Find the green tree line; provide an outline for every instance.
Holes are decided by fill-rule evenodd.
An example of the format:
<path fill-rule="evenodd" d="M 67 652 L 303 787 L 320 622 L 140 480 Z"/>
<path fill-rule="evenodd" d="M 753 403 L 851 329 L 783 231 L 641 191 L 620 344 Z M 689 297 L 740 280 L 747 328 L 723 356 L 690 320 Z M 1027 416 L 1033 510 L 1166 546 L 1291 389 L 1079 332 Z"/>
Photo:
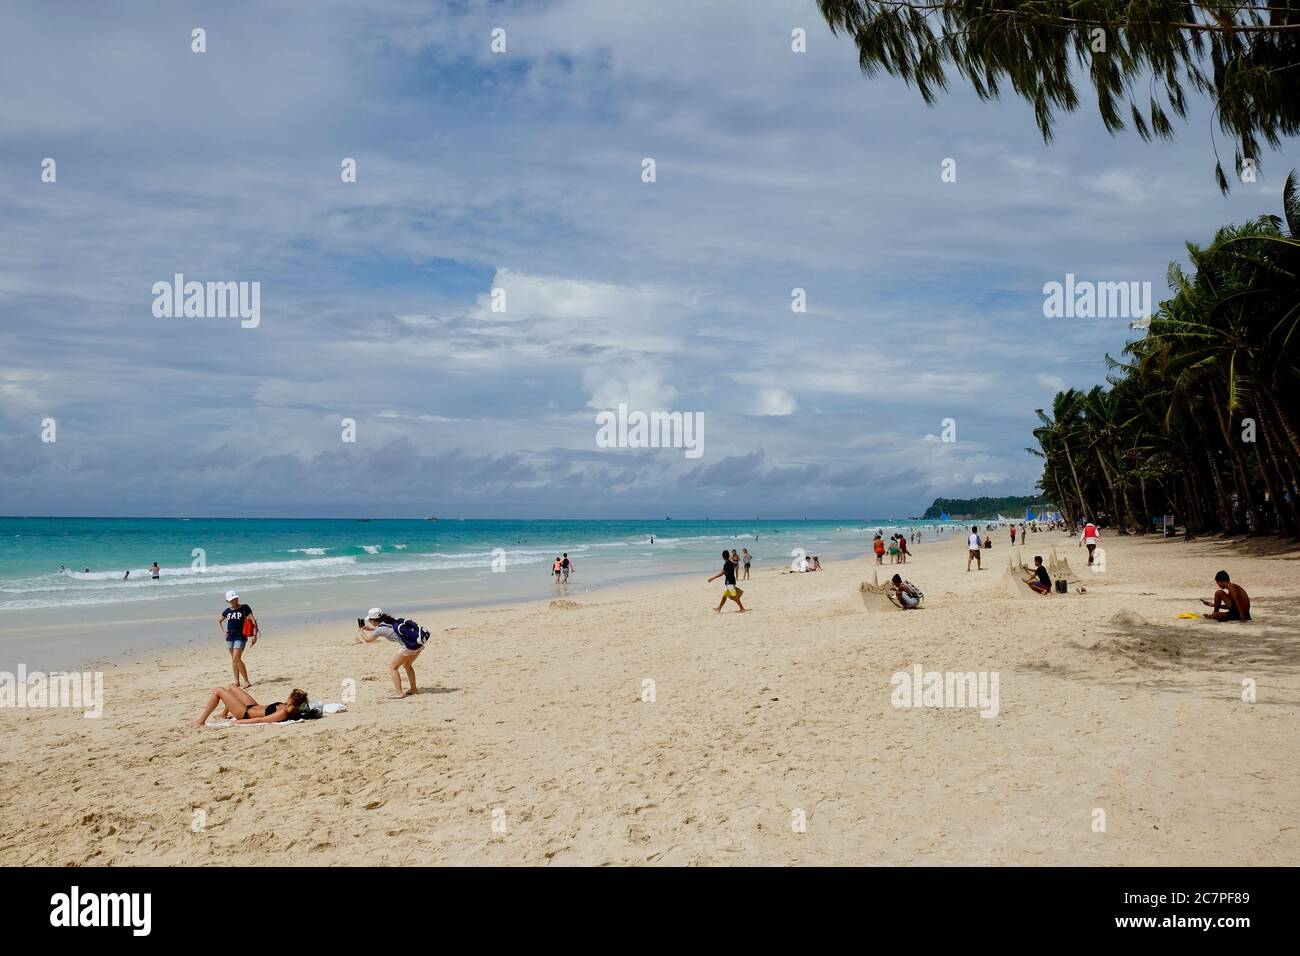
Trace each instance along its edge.
<path fill-rule="evenodd" d="M 1042 496 L 1020 496 L 986 497 L 959 499 L 937 498 L 921 517 L 925 520 L 938 519 L 943 512 L 947 512 L 951 518 L 992 518 L 999 514 L 1009 518 L 1022 518 L 1026 509 L 1031 509 L 1036 513 L 1055 510 L 1052 504 Z"/>
<path fill-rule="evenodd" d="M 1149 529 L 1152 516 L 1170 512 L 1190 531 L 1300 534 L 1300 369 L 1300 195 L 1294 170 L 1283 189 L 1283 216 L 1269 215 L 1220 229 L 1207 246 L 1187 245 L 1191 271 L 1172 263 L 1167 273 L 1171 297 L 1160 304 L 1144 337 L 1127 344 L 1119 360 L 1107 355 L 1108 383 L 1085 392 L 1070 388 L 1055 395 L 1050 411 L 1038 409 L 1037 448 L 1026 449 L 1044 460 L 1040 486 L 1067 518 L 1102 517 L 1123 532 Z"/>

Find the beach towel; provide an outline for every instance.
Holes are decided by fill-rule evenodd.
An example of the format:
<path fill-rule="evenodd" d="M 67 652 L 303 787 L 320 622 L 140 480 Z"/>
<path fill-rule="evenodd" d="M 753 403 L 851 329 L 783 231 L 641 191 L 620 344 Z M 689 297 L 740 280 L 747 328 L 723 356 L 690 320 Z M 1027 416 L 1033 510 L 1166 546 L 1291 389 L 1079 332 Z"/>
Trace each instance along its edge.
<path fill-rule="evenodd" d="M 1200 619 L 1201 615 L 1196 613 L 1184 612 L 1178 615 L 1178 619 Z"/>

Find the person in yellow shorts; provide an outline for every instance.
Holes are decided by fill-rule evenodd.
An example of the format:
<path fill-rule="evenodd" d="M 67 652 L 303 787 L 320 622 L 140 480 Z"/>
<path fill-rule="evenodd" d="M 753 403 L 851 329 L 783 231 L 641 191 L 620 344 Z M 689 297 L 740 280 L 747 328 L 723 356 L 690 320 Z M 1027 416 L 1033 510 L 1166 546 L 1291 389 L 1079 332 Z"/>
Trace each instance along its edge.
<path fill-rule="evenodd" d="M 724 577 L 724 589 L 722 598 L 714 613 L 720 613 L 728 598 L 733 600 L 742 614 L 746 610 L 741 602 L 743 590 L 738 587 L 736 580 L 736 564 L 732 561 L 730 553 L 724 548 L 722 555 L 724 563 L 721 571 L 708 579 L 710 583 L 720 577 Z"/>

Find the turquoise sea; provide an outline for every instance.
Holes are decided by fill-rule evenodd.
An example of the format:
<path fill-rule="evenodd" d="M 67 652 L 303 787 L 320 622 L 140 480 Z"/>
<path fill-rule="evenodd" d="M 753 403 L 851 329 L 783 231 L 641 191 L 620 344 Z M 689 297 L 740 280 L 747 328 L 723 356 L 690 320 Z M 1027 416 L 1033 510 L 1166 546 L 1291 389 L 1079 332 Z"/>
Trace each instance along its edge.
<path fill-rule="evenodd" d="M 866 555 L 875 531 L 933 526 L 896 520 L 501 520 L 77 518 L 0 518 L 0 670 L 79 667 L 192 642 L 224 650 L 217 622 L 227 590 L 235 589 L 257 614 L 264 638 L 272 641 L 277 631 L 306 626 L 347 639 L 355 617 L 374 605 L 405 615 L 426 616 L 447 608 L 550 599 L 559 595 L 550 571 L 554 558 L 567 552 L 575 569 L 563 595 L 580 600 L 583 594 L 653 578 L 681 576 L 688 593 L 707 604 L 714 594 L 705 581 L 721 567 L 721 548 L 750 548 L 756 572 L 789 565 L 802 554 L 817 555 L 825 562 Z M 151 581 L 148 568 L 157 560 L 161 578 Z"/>
<path fill-rule="evenodd" d="M 194 595 L 219 595 L 229 588 L 263 593 L 309 582 L 353 581 L 390 575 L 419 575 L 434 584 L 464 583 L 503 571 L 536 571 L 539 583 L 549 584 L 548 568 L 555 557 L 568 552 L 578 579 L 617 572 L 640 577 L 711 565 L 723 546 L 750 547 L 760 565 L 790 561 L 794 549 L 831 556 L 865 551 L 875 529 L 910 526 L 895 520 L 783 520 L 713 521 L 505 520 L 54 518 L 0 518 L 0 611 L 164 601 Z M 158 582 L 150 580 L 149 567 L 155 560 L 162 569 Z"/>

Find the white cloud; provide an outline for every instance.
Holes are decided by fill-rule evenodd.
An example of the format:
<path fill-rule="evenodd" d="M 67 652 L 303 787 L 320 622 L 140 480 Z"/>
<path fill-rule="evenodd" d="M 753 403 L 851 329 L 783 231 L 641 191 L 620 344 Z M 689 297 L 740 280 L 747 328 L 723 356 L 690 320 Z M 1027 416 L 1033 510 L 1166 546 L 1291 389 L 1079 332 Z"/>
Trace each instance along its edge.
<path fill-rule="evenodd" d="M 779 388 L 763 388 L 756 391 L 753 396 L 753 414 L 765 416 L 787 416 L 792 414 L 798 407 L 794 397 L 786 390 Z M 742 407 L 747 403 L 742 402 Z"/>
<path fill-rule="evenodd" d="M 664 382 L 659 372 L 651 371 L 629 375 L 610 375 L 595 369 L 589 369 L 583 373 L 584 387 L 592 394 L 586 405 L 597 410 L 613 410 L 623 402 L 632 410 L 650 411 L 661 410 L 674 410 L 673 405 L 677 396 L 677 388 Z"/>
<path fill-rule="evenodd" d="M 1152 199 L 1153 191 L 1152 184 L 1139 170 L 1123 169 L 1108 169 L 1100 174 L 1090 177 L 1086 181 L 1087 185 L 1095 191 L 1129 205 L 1145 204 Z"/>
<path fill-rule="evenodd" d="M 566 320 L 616 322 L 621 326 L 635 327 L 670 319 L 690 303 L 690 297 L 679 292 L 646 286 L 624 285 L 576 278 L 527 274 L 506 268 L 498 268 L 492 288 L 504 290 L 505 311 L 492 311 L 492 292 L 484 292 L 477 297 L 476 316 L 484 320 L 512 322 L 541 318 Z"/>
<path fill-rule="evenodd" d="M 355 416 L 365 440 L 402 437 L 445 455 L 469 447 L 504 456 L 591 445 L 590 408 L 628 404 L 710 413 L 710 453 L 828 465 L 860 428 L 892 429 L 895 444 L 866 442 L 850 456 L 865 469 L 833 487 L 843 507 L 870 485 L 874 505 L 905 514 L 920 487 L 951 493 L 964 475 L 1018 471 L 1039 387 L 1101 379 L 1103 353 L 1123 348 L 1123 324 L 1042 322 L 1040 289 L 1046 276 L 1160 275 L 1187 239 L 1207 241 L 1218 224 L 1276 211 L 1277 185 L 1218 196 L 1199 146 L 1100 136 L 1096 110 L 1061 116 L 1055 147 L 1044 147 L 1023 101 L 980 102 L 958 85 L 930 108 L 894 78 L 863 79 L 851 40 L 832 36 L 807 3 L 808 55 L 789 52 L 789 0 L 669 0 L 639 7 L 593 0 L 503 4 L 384 1 L 363 8 L 283 0 L 254 22 L 217 4 L 205 26 L 228 40 L 205 58 L 158 40 L 156 17 L 140 6 L 91 6 L 65 22 L 38 4 L 7 20 L 0 81 L 29 95 L 0 99 L 0 166 L 16 169 L 58 148 L 60 183 L 43 186 L 35 175 L 0 177 L 0 357 L 0 431 L 25 434 L 46 410 L 107 452 L 101 499 L 66 465 L 67 500 L 48 498 L 38 478 L 0 488 L 13 510 L 104 507 L 184 510 L 202 494 L 181 482 L 170 496 L 121 497 L 138 467 L 117 454 L 124 443 L 170 464 L 229 434 L 286 458 L 338 451 L 338 419 Z M 150 283 L 174 273 L 263 280 L 265 320 L 256 333 L 148 318 Z M 373 502 L 365 471 L 332 474 L 329 500 L 354 509 Z M 235 130 L 259 152 L 173 150 L 214 128 Z M 948 446 L 926 434 L 957 414 L 964 441 Z M 509 56 L 492 55 L 486 37 L 496 24 L 509 27 Z M 938 157 L 958 159 L 959 182 L 940 184 Z M 358 157 L 358 183 L 339 182 L 340 156 Z M 791 287 L 808 289 L 810 314 L 790 313 Z M 658 158 L 658 183 L 640 183 L 640 159 Z M 507 288 L 507 313 L 490 312 L 491 286 Z M 1203 123 L 1209 109 L 1196 104 L 1186 126 Z M 53 69 L 60 83 L 29 83 Z M 76 170 L 112 170 L 112 182 Z"/>

